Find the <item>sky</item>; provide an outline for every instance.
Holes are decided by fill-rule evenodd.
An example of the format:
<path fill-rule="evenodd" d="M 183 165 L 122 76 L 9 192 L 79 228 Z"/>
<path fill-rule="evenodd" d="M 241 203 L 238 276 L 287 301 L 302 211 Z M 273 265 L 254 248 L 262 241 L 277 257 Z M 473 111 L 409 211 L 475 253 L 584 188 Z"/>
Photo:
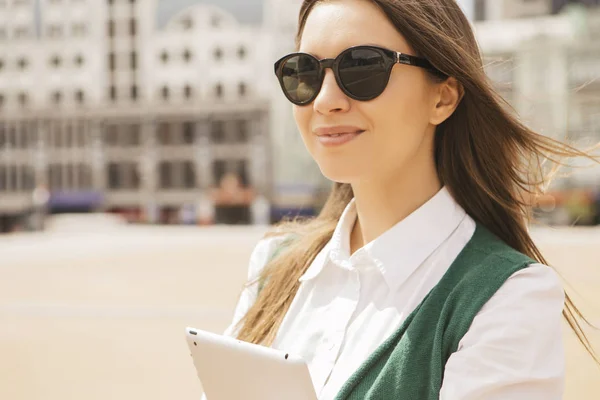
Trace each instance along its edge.
<path fill-rule="evenodd" d="M 157 26 L 164 26 L 169 19 L 180 11 L 194 4 L 210 4 L 215 5 L 233 14 L 240 23 L 260 24 L 262 20 L 263 0 L 159 0 L 157 14 Z"/>
<path fill-rule="evenodd" d="M 195 4 L 214 4 L 230 12 L 242 23 L 260 24 L 262 20 L 263 4 L 263 0 L 159 0 L 158 5 L 157 18 L 158 26 L 164 26 L 169 19 L 180 11 L 189 6 Z M 469 18 L 471 18 L 473 5 L 474 0 L 457 0 Z"/>

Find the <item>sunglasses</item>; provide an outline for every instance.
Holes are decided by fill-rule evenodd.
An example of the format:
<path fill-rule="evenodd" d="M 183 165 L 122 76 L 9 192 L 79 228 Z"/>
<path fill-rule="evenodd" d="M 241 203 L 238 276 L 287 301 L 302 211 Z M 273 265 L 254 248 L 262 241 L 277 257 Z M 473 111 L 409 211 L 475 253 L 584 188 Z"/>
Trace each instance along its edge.
<path fill-rule="evenodd" d="M 332 68 L 337 83 L 341 90 L 350 98 L 361 101 L 367 101 L 372 100 L 382 94 L 388 83 L 393 66 L 397 63 L 419 67 L 423 68 L 442 78 L 448 77 L 432 66 L 428 60 L 418 57 L 375 46 L 357 46 L 346 49 L 334 59 L 319 59 L 307 53 L 292 53 L 282 58 L 275 63 L 275 73 L 280 83 L 282 90 L 289 101 L 296 105 L 302 106 L 313 102 L 321 90 L 326 68 Z"/>

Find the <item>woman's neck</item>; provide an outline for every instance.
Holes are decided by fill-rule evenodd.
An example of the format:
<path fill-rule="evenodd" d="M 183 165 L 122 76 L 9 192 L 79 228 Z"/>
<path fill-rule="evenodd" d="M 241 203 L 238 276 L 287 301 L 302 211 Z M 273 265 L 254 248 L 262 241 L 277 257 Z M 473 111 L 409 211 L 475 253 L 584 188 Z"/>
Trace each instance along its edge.
<path fill-rule="evenodd" d="M 377 182 L 371 181 L 364 184 L 352 185 L 354 193 L 357 218 L 350 236 L 350 242 L 351 254 L 378 237 L 419 208 L 433 197 L 443 187 L 434 170 L 433 175 L 425 176 L 415 176 L 402 182 L 387 183 L 381 181 Z"/>

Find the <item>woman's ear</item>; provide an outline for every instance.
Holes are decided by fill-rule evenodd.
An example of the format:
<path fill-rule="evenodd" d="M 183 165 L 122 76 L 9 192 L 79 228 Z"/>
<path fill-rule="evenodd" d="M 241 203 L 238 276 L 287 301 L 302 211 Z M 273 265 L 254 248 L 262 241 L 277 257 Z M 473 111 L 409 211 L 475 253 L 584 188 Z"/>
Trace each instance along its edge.
<path fill-rule="evenodd" d="M 434 110 L 433 108 L 430 123 L 433 125 L 438 125 L 442 123 L 451 116 L 464 96 L 464 89 L 461 83 L 452 77 L 448 77 L 444 82 L 437 84 L 436 93 L 436 100 Z"/>

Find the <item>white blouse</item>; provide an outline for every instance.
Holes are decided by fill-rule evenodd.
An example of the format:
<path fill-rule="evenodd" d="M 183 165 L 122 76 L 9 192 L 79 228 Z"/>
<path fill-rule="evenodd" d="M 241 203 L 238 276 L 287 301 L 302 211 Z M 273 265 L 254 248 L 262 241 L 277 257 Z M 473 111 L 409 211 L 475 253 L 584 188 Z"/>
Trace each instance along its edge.
<path fill-rule="evenodd" d="M 438 282 L 474 233 L 475 223 L 444 188 L 429 201 L 409 216 L 350 256 L 350 232 L 357 217 L 354 198 L 347 206 L 330 241 L 319 254 L 302 278 L 300 288 L 278 331 L 273 347 L 301 356 L 307 363 L 319 400 L 332 400 L 348 378 L 390 334 L 395 331 Z M 565 364 L 561 320 L 564 298 L 562 286 L 557 274 L 547 266 L 535 264 L 513 274 L 476 316 L 470 328 L 446 364 L 440 398 L 444 400 L 498 399 L 525 400 L 553 400 L 562 398 L 564 383 Z M 283 237 L 261 239 L 251 255 L 248 279 L 254 280 Z M 235 335 L 234 326 L 254 302 L 258 288 L 254 285 L 244 290 L 237 306 L 232 323 L 224 334 Z"/>

